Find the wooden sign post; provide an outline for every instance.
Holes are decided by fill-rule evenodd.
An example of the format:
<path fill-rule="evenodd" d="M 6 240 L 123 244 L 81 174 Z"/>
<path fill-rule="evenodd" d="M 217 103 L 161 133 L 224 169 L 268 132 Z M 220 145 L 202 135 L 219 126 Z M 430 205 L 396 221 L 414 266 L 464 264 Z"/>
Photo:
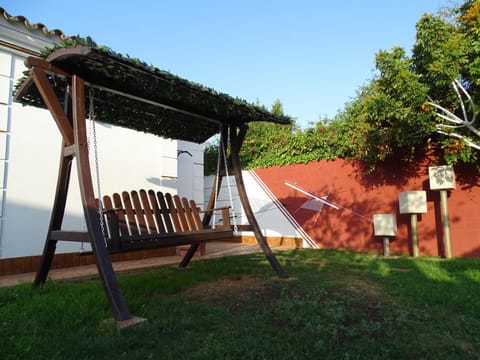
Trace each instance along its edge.
<path fill-rule="evenodd" d="M 395 214 L 375 214 L 373 218 L 374 228 L 374 235 L 383 237 L 383 256 L 390 256 L 390 237 L 396 236 L 397 230 L 396 218 Z"/>
<path fill-rule="evenodd" d="M 427 213 L 426 195 L 426 191 L 406 191 L 404 192 L 400 192 L 399 196 L 399 200 L 400 214 L 410 214 L 411 226 L 412 255 L 413 257 L 417 257 L 419 254 L 418 236 L 417 217 L 419 213 Z"/>
<path fill-rule="evenodd" d="M 430 189 L 436 191 L 440 191 L 440 206 L 442 223 L 444 251 L 443 256 L 446 258 L 452 258 L 451 249 L 450 226 L 448 208 L 448 190 L 455 189 L 455 179 L 453 167 L 448 165 L 436 166 L 429 167 L 429 177 Z"/>

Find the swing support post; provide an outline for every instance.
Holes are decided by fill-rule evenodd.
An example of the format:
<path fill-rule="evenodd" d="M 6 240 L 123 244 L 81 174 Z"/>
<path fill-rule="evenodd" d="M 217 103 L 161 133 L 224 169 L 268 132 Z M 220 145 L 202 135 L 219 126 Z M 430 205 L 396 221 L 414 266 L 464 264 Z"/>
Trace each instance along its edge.
<path fill-rule="evenodd" d="M 275 255 L 272 251 L 261 231 L 260 227 L 256 219 L 250 204 L 246 191 L 241 170 L 239 152 L 245 137 L 249 126 L 243 123 L 238 132 L 236 128 L 232 127 L 230 129 L 230 133 L 231 153 L 230 153 L 233 171 L 242 205 L 249 223 L 252 228 L 256 239 L 263 252 L 273 269 L 277 274 L 279 278 L 288 278 L 288 274 L 278 261 Z"/>
<path fill-rule="evenodd" d="M 132 317 L 120 290 L 106 246 L 104 235 L 101 229 L 100 224 L 97 203 L 96 203 L 89 160 L 85 111 L 85 94 L 84 81 L 79 77 L 75 75 L 72 77 L 73 99 L 73 118 L 77 165 L 81 197 L 87 227 L 93 252 L 95 256 L 97 268 L 105 291 L 115 318 L 120 321 L 125 321 L 131 319 Z"/>
<path fill-rule="evenodd" d="M 208 208 L 214 208 L 215 199 L 218 197 L 224 175 L 230 173 L 227 167 L 232 167 L 231 171 L 236 180 L 236 184 L 242 206 L 245 212 L 248 222 L 252 229 L 255 237 L 262 251 L 279 278 L 288 278 L 288 274 L 278 261 L 275 255 L 272 251 L 261 230 L 250 204 L 244 183 L 241 168 L 239 153 L 249 127 L 246 123 L 239 126 L 222 127 L 221 132 L 220 145 L 226 151 L 219 151 L 219 159 L 220 169 L 217 173 L 209 200 Z M 198 247 L 198 244 L 192 244 L 181 263 L 182 267 L 187 266 Z M 213 214 L 209 211 L 203 219 L 203 224 L 208 224 Z M 227 144 L 230 143 L 230 151 L 229 156 L 225 159 Z"/>
<path fill-rule="evenodd" d="M 77 166 L 82 204 L 86 223 L 88 239 L 92 247 L 100 277 L 114 316 L 120 323 L 124 321 L 130 322 L 143 320 L 132 316 L 120 290 L 106 246 L 104 237 L 100 227 L 98 210 L 94 193 L 88 153 L 85 108 L 85 90 L 84 81 L 74 74 L 71 79 L 72 105 L 72 113 L 67 114 L 61 109 L 58 99 L 54 94 L 53 90 L 48 82 L 42 82 L 36 85 L 41 87 L 42 91 L 47 97 L 46 101 L 56 108 L 54 118 L 62 132 L 63 138 L 59 173 L 54 204 L 51 219 L 40 266 L 34 281 L 34 286 L 43 285 L 47 278 L 52 262 L 58 240 L 52 237 L 52 232 L 60 232 L 64 216 L 66 202 L 71 172 L 72 159 L 75 155 Z M 65 241 L 69 236 L 65 234 Z"/>

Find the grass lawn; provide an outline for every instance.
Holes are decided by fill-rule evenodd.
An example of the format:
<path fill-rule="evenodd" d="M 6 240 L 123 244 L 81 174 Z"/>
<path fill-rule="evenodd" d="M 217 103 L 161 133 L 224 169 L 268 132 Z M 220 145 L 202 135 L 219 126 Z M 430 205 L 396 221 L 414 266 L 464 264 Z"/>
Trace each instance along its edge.
<path fill-rule="evenodd" d="M 112 317 L 99 279 L 72 282 L 49 281 L 42 290 L 34 290 L 29 283 L 0 290 L 0 359 L 480 359 L 480 260 L 424 258 L 380 258 L 375 255 L 337 250 L 308 250 L 304 249 L 276 253 L 294 280 L 278 280 L 262 254 L 255 254 L 193 262 L 187 270 L 169 266 L 119 276 L 122 289 L 133 315 L 148 318 L 148 323 L 117 332 L 113 322 L 104 320 Z"/>

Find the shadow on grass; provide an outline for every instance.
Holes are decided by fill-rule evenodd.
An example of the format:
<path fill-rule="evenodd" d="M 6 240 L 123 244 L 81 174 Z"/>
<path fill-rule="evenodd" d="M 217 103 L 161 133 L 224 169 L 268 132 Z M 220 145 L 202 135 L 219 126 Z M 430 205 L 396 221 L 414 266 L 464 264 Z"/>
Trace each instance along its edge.
<path fill-rule="evenodd" d="M 451 359 L 475 359 L 480 351 L 475 338 L 480 332 L 478 316 L 480 271 L 479 261 L 459 259 L 445 261 L 432 258 L 381 258 L 376 255 L 340 250 L 296 250 L 275 252 L 279 260 L 295 280 L 281 280 L 276 277 L 268 262 L 261 253 L 193 262 L 188 269 L 166 266 L 130 274 L 123 274 L 118 278 L 133 313 L 149 319 L 145 325 L 118 333 L 106 325 L 104 319 L 110 317 L 108 305 L 98 280 L 75 283 L 49 282 L 42 291 L 33 291 L 26 285 L 0 290 L 0 344 L 4 358 L 55 358 L 202 359 L 222 358 L 237 359 L 328 359 L 351 358 L 369 359 L 398 358 L 433 358 L 439 355 Z"/>

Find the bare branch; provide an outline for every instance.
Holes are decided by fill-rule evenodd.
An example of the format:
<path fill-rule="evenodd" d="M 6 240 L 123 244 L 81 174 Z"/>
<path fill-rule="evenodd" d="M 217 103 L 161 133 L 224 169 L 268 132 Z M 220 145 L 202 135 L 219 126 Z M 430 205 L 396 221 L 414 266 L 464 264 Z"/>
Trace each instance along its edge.
<path fill-rule="evenodd" d="M 476 119 L 475 106 L 473 99 L 457 78 L 452 82 L 452 86 L 458 98 L 462 111 L 463 119 L 456 115 L 452 112 L 437 104 L 432 101 L 426 102 L 438 110 L 440 110 L 434 113 L 441 119 L 447 122 L 455 124 L 456 125 L 447 124 L 443 123 L 437 124 L 437 132 L 455 138 L 463 139 L 468 146 L 480 150 L 480 146 L 470 140 L 467 139 L 462 135 L 452 132 L 444 131 L 444 129 L 450 129 L 466 127 L 478 137 L 480 138 L 480 131 L 473 126 Z M 471 120 L 469 121 L 464 99 L 463 99 L 462 93 L 470 104 L 472 114 Z"/>

